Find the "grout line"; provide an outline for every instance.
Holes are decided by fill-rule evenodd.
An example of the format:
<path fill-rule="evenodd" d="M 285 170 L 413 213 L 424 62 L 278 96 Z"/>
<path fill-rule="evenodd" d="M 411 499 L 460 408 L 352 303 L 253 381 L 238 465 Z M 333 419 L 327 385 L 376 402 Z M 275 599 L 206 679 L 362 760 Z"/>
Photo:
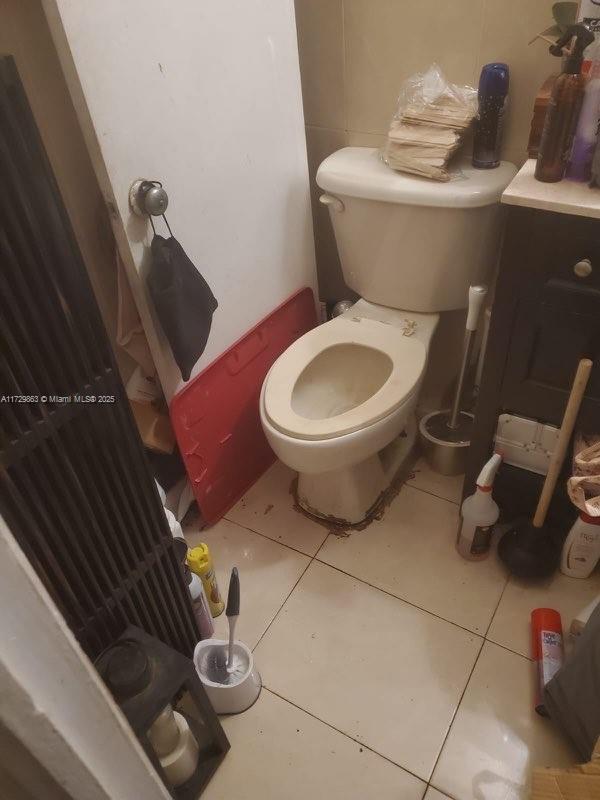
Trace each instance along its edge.
<path fill-rule="evenodd" d="M 327 532 L 325 538 L 321 543 L 313 555 L 311 555 L 277 539 L 274 539 L 261 532 L 230 518 L 226 516 L 222 518 L 226 520 L 230 523 L 234 524 L 239 527 L 262 537 L 276 544 L 280 545 L 308 558 L 313 559 L 324 543 L 327 538 L 328 534 Z"/>
<path fill-rule="evenodd" d="M 415 773 L 369 746 L 363 741 L 354 737 L 331 724 L 289 699 L 263 684 L 263 689 L 289 704 L 331 729 L 359 745 L 360 747 L 373 753 L 384 760 L 414 777 L 423 783 L 427 784 L 427 781 Z"/>
<path fill-rule="evenodd" d="M 445 736 L 440 748 L 432 770 L 430 774 L 429 781 L 430 782 L 440 759 L 444 748 L 452 729 L 452 727 L 457 715 L 463 699 L 466 692 L 482 651 L 485 644 L 485 638 L 482 642 L 469 674 L 463 690 L 461 694 L 452 717 Z"/>
<path fill-rule="evenodd" d="M 344 128 L 335 127 L 315 124 L 307 122 L 305 122 L 305 128 L 314 129 L 321 131 L 325 131 L 338 133 L 345 134 L 346 132 Z"/>
<path fill-rule="evenodd" d="M 510 579 L 510 575 L 507 575 L 504 586 L 501 593 L 495 608 L 491 616 L 490 621 L 485 632 L 484 637 L 487 641 L 488 634 L 493 623 L 494 619 L 499 607 L 507 587 Z"/>
<path fill-rule="evenodd" d="M 346 136 L 346 143 L 347 145 L 348 123 L 348 97 L 347 74 L 347 57 L 346 34 L 346 15 L 345 0 L 340 0 L 341 27 L 342 47 L 342 101 L 343 113 L 344 129 Z"/>
<path fill-rule="evenodd" d="M 291 595 L 306 572 L 313 562 L 315 557 L 312 557 L 298 578 L 278 609 L 252 649 L 252 652 L 254 652 L 273 624 L 281 612 Z"/>
<path fill-rule="evenodd" d="M 438 494 L 432 491 L 418 486 L 408 480 L 404 485 L 426 494 L 447 502 L 451 504 L 460 508 L 461 502 L 452 500 L 448 498 Z"/>
<path fill-rule="evenodd" d="M 455 796 L 448 793 L 448 791 L 440 788 L 434 785 L 433 783 L 429 782 L 428 784 L 428 788 L 430 787 L 443 794 L 444 796 L 449 798 L 449 800 L 460 800 L 460 798 L 455 798 Z"/>
<path fill-rule="evenodd" d="M 507 646 L 499 643 L 493 640 L 485 638 L 485 642 L 500 648 L 516 656 L 517 656 L 532 664 L 533 660 L 531 657 L 527 656 L 522 653 Z"/>
<path fill-rule="evenodd" d="M 354 575 L 340 568 L 320 559 L 315 555 L 314 560 L 323 565 L 341 573 L 355 580 L 399 601 L 446 623 L 458 628 L 463 631 L 484 641 L 486 640 L 484 634 L 478 633 L 419 605 L 378 586 Z"/>

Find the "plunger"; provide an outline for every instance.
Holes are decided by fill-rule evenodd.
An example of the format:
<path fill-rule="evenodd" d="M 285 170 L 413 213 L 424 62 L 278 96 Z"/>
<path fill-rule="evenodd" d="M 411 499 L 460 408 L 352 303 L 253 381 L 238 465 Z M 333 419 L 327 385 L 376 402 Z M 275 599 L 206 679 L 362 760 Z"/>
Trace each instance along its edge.
<path fill-rule="evenodd" d="M 540 578 L 549 576 L 556 569 L 560 555 L 560 546 L 554 539 L 551 532 L 545 525 L 548 510 L 564 460 L 593 364 L 590 359 L 581 359 L 578 366 L 564 414 L 556 445 L 550 461 L 548 470 L 536 509 L 533 520 L 521 520 L 505 533 L 498 546 L 498 552 L 502 560 L 514 575 L 521 578 Z"/>

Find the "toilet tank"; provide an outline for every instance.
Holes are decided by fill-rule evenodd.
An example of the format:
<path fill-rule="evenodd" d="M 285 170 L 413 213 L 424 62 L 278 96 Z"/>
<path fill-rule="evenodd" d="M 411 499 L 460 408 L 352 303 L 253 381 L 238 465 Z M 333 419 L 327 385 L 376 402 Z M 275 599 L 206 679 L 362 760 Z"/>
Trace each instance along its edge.
<path fill-rule="evenodd" d="M 503 215 L 500 203 L 501 194 L 516 173 L 514 165 L 504 161 L 497 169 L 481 170 L 473 168 L 469 162 L 460 163 L 453 169 L 454 179 L 444 183 L 395 172 L 382 162 L 379 151 L 373 148 L 349 147 L 335 152 L 323 161 L 315 179 L 325 194 L 320 198 L 329 208 L 344 277 L 347 285 L 362 297 L 376 304 L 420 312 L 438 312 L 467 307 L 468 286 L 489 281 L 498 256 Z"/>

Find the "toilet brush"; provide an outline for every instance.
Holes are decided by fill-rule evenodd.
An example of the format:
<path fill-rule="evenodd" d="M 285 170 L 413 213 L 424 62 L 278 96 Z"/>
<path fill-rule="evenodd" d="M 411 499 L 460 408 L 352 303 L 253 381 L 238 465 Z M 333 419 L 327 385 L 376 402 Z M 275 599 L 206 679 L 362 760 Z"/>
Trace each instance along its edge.
<path fill-rule="evenodd" d="M 473 415 L 460 409 L 467 375 L 472 355 L 478 323 L 487 292 L 487 286 L 470 286 L 469 291 L 469 300 L 462 357 L 453 404 L 450 410 L 435 411 L 422 418 L 419 426 L 420 438 L 427 461 L 434 470 L 445 475 L 455 475 L 463 473 L 465 469 L 467 450 L 470 444 L 473 421 Z"/>
<path fill-rule="evenodd" d="M 252 652 L 244 643 L 234 638 L 235 629 L 240 611 L 240 584 L 238 571 L 235 566 L 231 571 L 226 611 L 229 627 L 229 641 L 214 639 L 201 640 L 196 646 L 194 653 L 194 663 L 200 679 L 217 713 L 239 713 L 250 707 L 259 696 L 262 684 L 260 675 L 255 666 Z"/>

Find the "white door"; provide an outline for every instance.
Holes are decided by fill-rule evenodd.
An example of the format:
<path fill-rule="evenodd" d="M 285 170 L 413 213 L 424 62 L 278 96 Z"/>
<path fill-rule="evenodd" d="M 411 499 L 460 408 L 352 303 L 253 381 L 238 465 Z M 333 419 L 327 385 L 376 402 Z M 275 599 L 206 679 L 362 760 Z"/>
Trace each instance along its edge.
<path fill-rule="evenodd" d="M 167 399 L 183 384 L 149 302 L 142 277 L 148 267 L 149 225 L 131 214 L 127 198 L 130 184 L 139 177 L 161 180 L 169 195 L 168 219 L 174 234 L 211 287 L 219 303 L 206 351 L 196 366 L 192 377 L 298 288 L 315 285 L 314 252 L 293 0 L 42 0 L 103 192 L 113 216 L 114 229 Z"/>

